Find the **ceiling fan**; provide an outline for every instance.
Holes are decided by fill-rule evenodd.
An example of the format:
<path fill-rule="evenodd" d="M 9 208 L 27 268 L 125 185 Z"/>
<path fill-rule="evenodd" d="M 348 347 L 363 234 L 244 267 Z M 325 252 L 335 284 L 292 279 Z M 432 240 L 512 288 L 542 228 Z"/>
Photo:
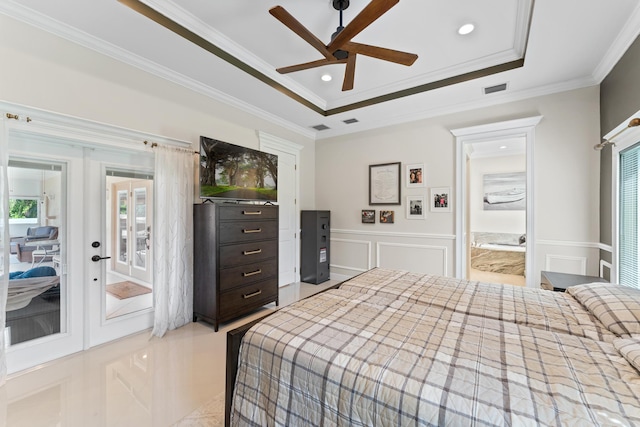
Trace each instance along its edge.
<path fill-rule="evenodd" d="M 343 92 L 354 88 L 355 67 L 356 55 L 359 54 L 408 66 L 412 65 L 418 57 L 418 55 L 354 42 L 350 40 L 358 34 L 400 1 L 398 0 L 373 0 L 344 28 L 342 24 L 342 13 L 349 5 L 349 0 L 333 0 L 333 7 L 340 12 L 340 24 L 331 38 L 330 42 L 326 45 L 299 22 L 281 6 L 276 6 L 270 9 L 269 13 L 320 52 L 324 57 L 324 59 L 275 69 L 282 74 L 313 68 L 331 64 L 346 64 L 346 68 L 342 88 Z"/>

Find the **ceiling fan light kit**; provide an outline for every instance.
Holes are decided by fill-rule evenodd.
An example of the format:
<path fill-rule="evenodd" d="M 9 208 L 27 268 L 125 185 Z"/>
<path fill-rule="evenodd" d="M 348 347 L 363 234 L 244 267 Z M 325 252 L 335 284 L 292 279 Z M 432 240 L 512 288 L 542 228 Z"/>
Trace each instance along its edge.
<path fill-rule="evenodd" d="M 350 4 L 349 0 L 333 0 L 333 7 L 340 12 L 340 20 L 339 25 L 331 37 L 331 41 L 326 45 L 298 21 L 281 6 L 275 6 L 269 10 L 270 14 L 308 43 L 324 56 L 324 59 L 275 69 L 282 74 L 333 64 L 346 64 L 345 74 L 342 88 L 343 92 L 354 88 L 354 84 L 356 57 L 359 54 L 407 66 L 412 65 L 418 57 L 416 54 L 408 53 L 390 49 L 353 42 L 352 39 L 400 1 L 398 0 L 372 0 L 347 26 L 343 26 L 342 13 Z"/>

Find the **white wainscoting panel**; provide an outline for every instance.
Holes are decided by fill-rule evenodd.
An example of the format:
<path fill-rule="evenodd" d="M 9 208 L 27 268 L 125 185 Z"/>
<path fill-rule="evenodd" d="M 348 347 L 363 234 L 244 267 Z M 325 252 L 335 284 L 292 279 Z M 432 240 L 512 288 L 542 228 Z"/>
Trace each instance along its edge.
<path fill-rule="evenodd" d="M 603 277 L 611 277 L 612 264 L 606 261 L 601 259 L 599 263 L 599 277 L 605 278 Z"/>
<path fill-rule="evenodd" d="M 372 268 L 372 256 L 371 252 L 372 242 L 364 240 L 357 240 L 337 238 L 331 238 L 331 244 L 330 265 L 331 269 L 335 269 L 346 270 L 358 274 L 366 271 Z"/>
<path fill-rule="evenodd" d="M 585 257 L 547 254 L 545 258 L 545 270 L 550 271 L 582 275 L 587 275 L 587 258 Z"/>
<path fill-rule="evenodd" d="M 373 231 L 338 229 L 331 229 L 331 278 L 335 280 L 345 280 L 356 275 L 375 267 L 390 268 L 441 275 L 447 275 L 454 271 L 453 261 L 449 254 L 453 253 L 455 236 L 451 235 L 402 232 L 398 233 L 385 231 Z"/>
<path fill-rule="evenodd" d="M 419 273 L 447 276 L 447 248 L 443 246 L 438 246 L 415 244 L 377 242 L 377 266 L 384 268 L 407 270 Z"/>

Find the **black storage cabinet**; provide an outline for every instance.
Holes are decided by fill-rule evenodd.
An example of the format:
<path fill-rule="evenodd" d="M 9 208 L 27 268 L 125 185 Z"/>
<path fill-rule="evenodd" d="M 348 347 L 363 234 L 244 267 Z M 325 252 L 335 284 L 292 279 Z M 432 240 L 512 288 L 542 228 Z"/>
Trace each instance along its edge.
<path fill-rule="evenodd" d="M 306 283 L 319 284 L 328 280 L 330 273 L 330 211 L 308 210 L 303 210 L 301 213 L 301 281 Z"/>

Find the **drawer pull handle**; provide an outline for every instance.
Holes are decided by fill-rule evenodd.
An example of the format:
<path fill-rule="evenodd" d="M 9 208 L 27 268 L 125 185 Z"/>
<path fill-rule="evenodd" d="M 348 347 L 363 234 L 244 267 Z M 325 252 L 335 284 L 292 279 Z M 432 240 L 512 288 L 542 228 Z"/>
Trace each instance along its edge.
<path fill-rule="evenodd" d="M 262 251 L 262 249 L 256 249 L 258 250 L 247 251 L 243 251 L 243 255 L 247 255 L 260 254 Z"/>
<path fill-rule="evenodd" d="M 260 211 L 242 211 L 243 215 L 260 215 L 263 213 Z"/>
<path fill-rule="evenodd" d="M 262 273 L 261 269 L 259 269 L 253 272 L 243 273 L 243 277 L 247 277 L 257 275 Z"/>
<path fill-rule="evenodd" d="M 260 290 L 257 291 L 250 294 L 243 294 L 243 298 L 246 299 L 248 299 L 259 295 L 263 292 Z"/>
<path fill-rule="evenodd" d="M 261 228 L 257 228 L 259 229 L 243 229 L 243 231 L 241 231 L 245 234 L 256 233 L 261 233 Z"/>

